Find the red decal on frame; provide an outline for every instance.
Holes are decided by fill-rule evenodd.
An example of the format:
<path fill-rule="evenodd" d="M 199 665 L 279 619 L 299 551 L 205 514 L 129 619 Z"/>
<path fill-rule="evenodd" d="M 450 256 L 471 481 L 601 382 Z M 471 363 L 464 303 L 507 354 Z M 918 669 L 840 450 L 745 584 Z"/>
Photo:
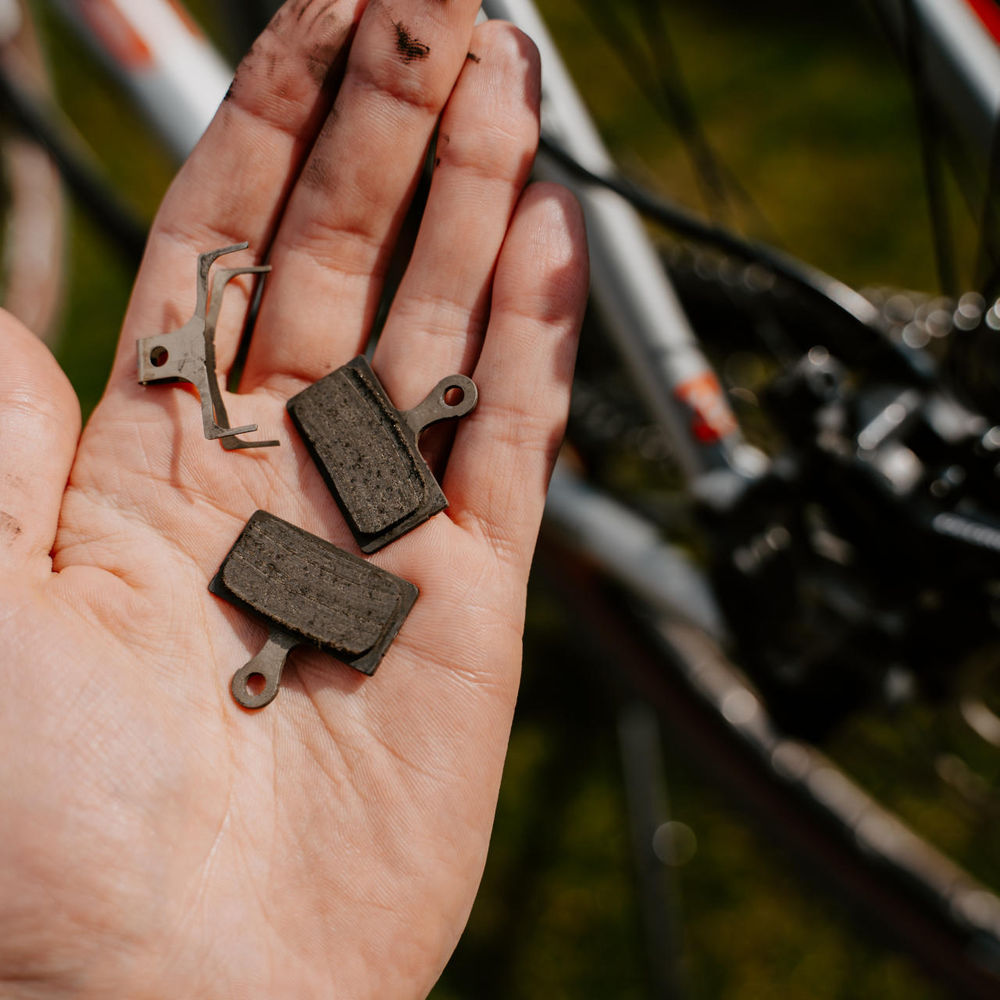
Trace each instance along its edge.
<path fill-rule="evenodd" d="M 137 69 L 149 66 L 153 61 L 152 53 L 145 41 L 136 31 L 113 0 L 85 0 L 79 4 L 79 8 L 90 29 L 94 32 L 101 45 L 112 58 L 128 69 Z"/>
<path fill-rule="evenodd" d="M 729 407 L 721 386 L 714 372 L 707 371 L 683 383 L 675 391 L 675 395 L 692 410 L 691 434 L 699 443 L 707 444 L 715 443 L 738 429 L 737 423 Z"/>

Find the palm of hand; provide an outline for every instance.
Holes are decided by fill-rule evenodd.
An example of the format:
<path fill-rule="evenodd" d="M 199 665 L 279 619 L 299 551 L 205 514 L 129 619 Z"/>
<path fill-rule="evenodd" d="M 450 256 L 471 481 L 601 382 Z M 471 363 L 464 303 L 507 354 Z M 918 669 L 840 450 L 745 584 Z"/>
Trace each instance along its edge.
<path fill-rule="evenodd" d="M 107 394 L 77 446 L 73 395 L 50 357 L 8 318 L 0 351 L 0 417 L 12 448 L 0 495 L 0 586 L 7 694 L 0 706 L 0 901 L 0 983 L 83 996 L 423 996 L 439 973 L 464 924 L 482 869 L 517 684 L 525 580 L 559 431 L 586 279 L 579 218 L 561 191 L 533 187 L 519 200 L 537 129 L 537 66 L 524 39 L 505 26 L 470 27 L 475 2 L 444 11 L 401 0 L 389 19 L 384 5 L 296 3 L 287 5 L 240 69 L 232 97 L 170 192 L 151 238 Z M 206 584 L 252 511 L 261 507 L 351 550 L 354 544 L 284 414 L 286 397 L 359 351 L 370 325 L 381 277 L 440 108 L 445 145 L 414 254 L 376 353 L 375 365 L 398 406 L 411 406 L 445 373 L 467 369 L 481 386 L 482 406 L 459 430 L 442 481 L 453 507 L 376 555 L 373 561 L 417 584 L 422 594 L 375 678 L 366 679 L 318 653 L 296 652 L 276 701 L 261 713 L 245 713 L 231 702 L 228 679 L 261 645 L 265 628 L 208 593 Z M 197 402 L 182 388 L 139 388 L 133 377 L 135 339 L 178 327 L 193 296 L 194 256 L 245 236 L 258 248 L 273 242 L 271 278 L 244 378 L 249 391 L 226 401 L 234 423 L 256 422 L 281 448 L 228 454 L 202 437 Z M 392 33 L 404 20 L 435 56 L 422 65 L 395 58 Z M 227 304 L 219 340 L 219 370 L 235 356 L 240 310 Z M 346 75 L 328 119 L 329 75 L 352 36 Z M 490 202 L 474 223 L 455 213 L 471 197 Z M 362 167 L 331 158 L 344 145 L 362 148 Z M 255 169 L 216 177 L 249 157 Z"/>

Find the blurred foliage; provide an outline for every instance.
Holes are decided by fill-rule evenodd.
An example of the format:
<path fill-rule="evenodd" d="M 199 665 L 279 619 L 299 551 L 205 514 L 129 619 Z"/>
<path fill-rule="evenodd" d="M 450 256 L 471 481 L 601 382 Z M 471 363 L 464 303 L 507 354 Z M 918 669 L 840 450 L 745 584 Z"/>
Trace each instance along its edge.
<path fill-rule="evenodd" d="M 806 5 L 778 0 L 746 5 L 730 0 L 664 0 L 671 34 L 701 122 L 710 140 L 767 220 L 766 229 L 745 214 L 751 233 L 776 237 L 786 249 L 853 283 L 932 289 L 934 277 L 912 100 L 904 76 L 859 4 Z M 535 580 L 530 604 L 524 679 L 483 887 L 458 950 L 433 995 L 436 1000 L 637 998 L 649 995 L 623 802 L 608 664 L 583 644 L 571 615 Z M 827 892 L 817 893 L 762 828 L 748 823 L 705 778 L 682 744 L 667 742 L 666 761 L 673 814 L 694 830 L 698 851 L 679 873 L 678 903 L 683 915 L 681 967 L 693 998 L 755 998 L 930 998 L 942 995 Z M 933 764 L 951 748 L 993 781 L 998 765 L 936 709 L 918 705 L 890 719 L 874 714 L 851 721 L 828 748 L 864 785 L 993 885 L 1000 885 L 1000 864 L 989 853 L 991 809 L 975 811 L 938 783 Z M 703 208 L 684 148 L 635 88 L 616 53 L 574 0 L 541 0 L 540 5 L 611 147 L 630 174 L 691 207 Z M 173 168 L 144 124 L 98 66 L 45 14 L 49 55 L 63 106 L 95 148 L 123 194 L 147 218 L 164 192 Z M 71 276 L 59 353 L 88 413 L 99 398 L 128 294 L 129 271 L 88 220 L 74 210 L 69 252 Z M 210 27 L 217 28 L 212 2 L 191 5 Z"/>

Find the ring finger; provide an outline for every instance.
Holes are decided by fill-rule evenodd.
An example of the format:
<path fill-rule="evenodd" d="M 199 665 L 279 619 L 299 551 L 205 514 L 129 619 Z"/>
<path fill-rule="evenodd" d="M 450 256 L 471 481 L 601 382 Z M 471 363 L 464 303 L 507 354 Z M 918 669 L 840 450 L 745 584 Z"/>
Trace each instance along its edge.
<path fill-rule="evenodd" d="M 467 62 L 443 116 L 439 133 L 435 174 L 412 258 L 388 317 L 373 362 L 396 406 L 406 409 L 416 404 L 441 377 L 457 371 L 470 372 L 475 364 L 486 323 L 493 272 L 511 217 L 529 175 L 537 147 L 539 124 L 540 72 L 537 50 L 525 35 L 509 24 L 494 22 L 477 27 Z"/>

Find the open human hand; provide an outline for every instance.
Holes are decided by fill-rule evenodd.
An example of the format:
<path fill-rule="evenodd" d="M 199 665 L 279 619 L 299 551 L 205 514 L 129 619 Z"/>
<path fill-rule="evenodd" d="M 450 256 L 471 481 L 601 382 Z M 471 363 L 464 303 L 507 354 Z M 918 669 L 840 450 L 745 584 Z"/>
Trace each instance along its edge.
<path fill-rule="evenodd" d="M 290 0 L 244 60 L 217 117 L 167 195 L 149 240 L 105 397 L 79 438 L 79 407 L 66 380 L 42 345 L 8 315 L 0 319 L 0 664 L 0 996 L 127 998 L 404 998 L 426 996 L 460 936 L 482 872 L 518 682 L 526 577 L 563 421 L 588 276 L 582 222 L 574 200 L 556 186 L 525 187 L 537 140 L 539 70 L 533 45 L 509 25 L 475 25 L 476 0 Z M 372 363 L 397 407 L 410 408 L 445 374 L 467 372 L 480 387 L 479 409 L 461 421 L 440 479 L 452 507 L 370 558 L 419 586 L 420 597 L 373 679 L 312 650 L 293 653 L 276 702 L 254 714 L 233 703 L 228 680 L 262 645 L 267 628 L 208 592 L 207 584 L 252 512 L 260 507 L 355 552 L 355 544 L 284 411 L 286 399 L 364 349 L 399 231 L 439 119 L 438 160 L 415 247 Z M 251 247 L 224 264 L 256 263 L 268 246 L 272 265 L 239 393 L 225 397 L 233 425 L 255 422 L 280 448 L 228 452 L 203 437 L 199 402 L 189 387 L 136 384 L 135 341 L 178 328 L 193 311 L 196 254 L 243 240 Z M 228 372 L 235 356 L 251 283 L 237 278 L 229 288 L 217 338 L 218 370 Z"/>

